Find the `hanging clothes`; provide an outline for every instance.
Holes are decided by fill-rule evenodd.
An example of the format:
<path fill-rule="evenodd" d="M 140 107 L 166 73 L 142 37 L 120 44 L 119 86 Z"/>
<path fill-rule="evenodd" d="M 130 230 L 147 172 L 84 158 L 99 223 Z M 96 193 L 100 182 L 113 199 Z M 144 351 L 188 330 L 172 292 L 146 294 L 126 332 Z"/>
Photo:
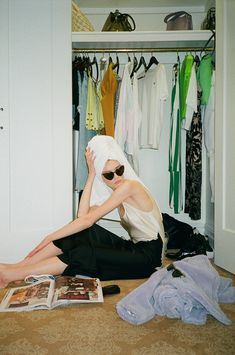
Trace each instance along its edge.
<path fill-rule="evenodd" d="M 87 99 L 86 120 L 86 128 L 89 130 L 94 130 L 98 132 L 102 130 L 104 127 L 104 122 L 103 113 L 101 105 L 101 95 L 99 91 L 99 84 L 94 81 L 90 74 L 88 76 L 88 88 Z"/>
<path fill-rule="evenodd" d="M 140 108 L 142 112 L 142 120 L 140 130 L 140 148 L 144 148 L 159 149 L 160 139 L 163 123 L 163 106 L 164 102 L 168 97 L 168 89 L 166 77 L 165 66 L 162 64 L 158 64 L 155 68 L 150 70 L 143 74 L 143 73 L 138 76 L 139 91 L 140 103 Z"/>
<path fill-rule="evenodd" d="M 114 127 L 116 126 L 117 114 L 119 102 L 120 92 L 121 85 L 122 79 L 118 74 L 117 76 L 117 87 L 115 96 L 114 109 Z"/>
<path fill-rule="evenodd" d="M 89 140 L 97 133 L 92 130 L 88 130 L 85 125 L 86 111 L 87 108 L 88 78 L 86 71 L 82 72 L 78 71 L 78 76 L 79 98 L 79 104 L 78 109 L 80 116 L 78 148 L 77 153 L 77 160 L 75 178 L 75 190 L 79 192 L 83 189 L 87 178 L 87 168 L 85 156 L 84 152 Z"/>
<path fill-rule="evenodd" d="M 202 172 L 201 152 L 202 148 L 202 116 L 203 118 L 204 135 L 205 139 L 204 141 L 209 159 L 210 182 L 212 195 L 210 200 L 214 202 L 214 78 L 213 74 L 214 60 L 214 55 L 208 54 L 203 57 L 197 70 L 197 76 L 199 85 L 200 93 L 198 91 L 198 113 L 194 115 L 190 132 L 187 133 L 186 150 L 186 180 L 185 203 L 185 212 L 188 213 L 191 218 L 195 220 L 201 218 L 201 194 Z"/>
<path fill-rule="evenodd" d="M 132 154 L 129 158 L 129 162 L 130 160 L 134 169 L 137 174 L 139 173 L 139 131 L 142 120 L 142 113 L 139 104 L 139 98 L 138 83 L 137 74 L 136 71 L 133 75 L 132 83 L 133 95 L 134 115 L 134 122 L 131 123 L 129 131 L 131 135 L 132 131 Z M 131 136 L 129 137 L 131 140 Z"/>
<path fill-rule="evenodd" d="M 168 168 L 170 176 L 169 197 L 169 204 L 171 208 L 174 208 L 174 213 L 178 213 L 182 210 L 183 206 L 182 198 L 181 169 L 181 128 L 180 105 L 180 85 L 179 87 L 180 82 L 179 78 L 180 70 L 180 62 L 178 58 L 178 63 L 174 65 L 173 70 L 173 74 L 172 81 L 173 85 L 172 89 L 171 104 L 170 130 L 169 155 L 169 166 Z"/>
<path fill-rule="evenodd" d="M 72 105 L 73 110 L 72 114 L 73 120 L 73 129 L 78 131 L 79 129 L 79 114 L 78 110 L 79 100 L 78 79 L 78 70 L 76 67 L 76 58 L 72 66 Z"/>
<path fill-rule="evenodd" d="M 214 202 L 214 104 L 215 106 L 214 97 L 215 74 L 214 67 L 214 53 L 212 54 L 207 54 L 202 57 L 197 76 L 201 91 L 202 92 L 201 105 L 203 121 L 203 125 L 205 140 L 205 145 L 209 159 L 209 166 L 210 181 L 211 191 L 211 202 Z"/>
<path fill-rule="evenodd" d="M 215 111 L 215 70 L 213 70 L 211 81 L 210 95 L 209 98 L 207 105 L 204 105 L 200 108 L 202 108 L 202 117 L 204 137 L 205 146 L 206 148 L 207 154 L 209 158 L 209 176 L 211 191 L 211 202 L 214 202 L 214 198 L 215 188 L 214 184 L 215 176 L 215 165 L 214 161 L 215 157 L 215 150 L 214 133 Z"/>
<path fill-rule="evenodd" d="M 101 85 L 101 91 L 102 97 L 101 102 L 103 111 L 105 134 L 114 137 L 114 107 L 115 97 L 117 86 L 117 81 L 116 74 L 113 69 L 113 65 L 112 61 L 109 65 L 107 70 L 104 75 Z"/>
<path fill-rule="evenodd" d="M 132 67 L 132 63 L 128 61 L 124 68 L 120 90 L 118 110 L 117 111 L 117 116 L 115 128 L 115 139 L 122 149 L 126 154 L 129 161 L 133 167 L 137 174 L 138 172 L 138 133 L 141 116 L 138 103 L 138 91 L 136 73 L 134 74 L 133 79 L 133 85 L 131 79 L 130 74 Z"/>
<path fill-rule="evenodd" d="M 188 91 L 186 99 L 186 111 L 184 123 L 184 129 L 189 130 L 191 126 L 192 121 L 194 112 L 196 113 L 197 112 L 198 98 L 197 92 L 198 92 L 197 86 L 196 69 L 196 62 L 194 62 L 192 68 L 189 83 Z"/>
<path fill-rule="evenodd" d="M 188 91 L 189 83 L 191 75 L 192 65 L 193 67 L 194 58 L 191 54 L 187 54 L 189 55 L 186 55 L 183 61 L 182 66 L 180 72 L 180 114 L 181 120 L 185 119 L 186 115 L 186 106 L 187 108 L 186 102 Z"/>
<path fill-rule="evenodd" d="M 196 70 L 198 70 L 198 65 L 196 65 L 196 61 L 194 61 L 191 72 L 186 100 L 186 113 L 184 123 L 184 127 L 187 131 L 186 136 L 186 147 L 185 170 L 185 201 L 184 212 L 189 214 L 190 218 L 193 220 L 197 220 L 201 218 L 201 195 L 202 173 L 202 127 L 200 103 L 201 94 L 198 90 L 196 75 Z"/>
<path fill-rule="evenodd" d="M 198 80 L 202 93 L 201 101 L 201 105 L 206 105 L 208 102 L 210 96 L 211 84 L 213 70 L 214 64 L 213 66 L 214 57 L 212 54 L 208 54 L 202 57 L 197 75 Z"/>
<path fill-rule="evenodd" d="M 201 112 L 200 99 L 202 93 L 198 92 L 198 103 L 197 112 L 194 112 L 193 116 L 190 130 L 186 133 L 186 150 L 185 189 L 185 205 L 184 212 L 189 214 L 189 217 L 193 220 L 199 220 L 201 217 L 201 195 L 202 173 L 202 127 Z"/>

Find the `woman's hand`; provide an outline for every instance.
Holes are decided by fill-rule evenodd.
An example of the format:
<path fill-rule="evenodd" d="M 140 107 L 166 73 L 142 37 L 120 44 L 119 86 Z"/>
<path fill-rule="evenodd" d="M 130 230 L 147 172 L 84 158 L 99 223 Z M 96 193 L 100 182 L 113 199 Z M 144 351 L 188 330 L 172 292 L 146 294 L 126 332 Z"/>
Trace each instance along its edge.
<path fill-rule="evenodd" d="M 27 258 L 31 257 L 43 249 L 49 244 L 52 242 L 52 239 L 48 236 L 46 237 L 42 240 L 43 241 L 39 243 L 38 246 L 33 249 L 25 258 Z"/>
<path fill-rule="evenodd" d="M 96 175 L 94 164 L 94 160 L 95 158 L 92 150 L 88 147 L 86 150 L 85 154 L 86 158 L 87 165 L 88 169 L 88 174 L 93 177 Z"/>

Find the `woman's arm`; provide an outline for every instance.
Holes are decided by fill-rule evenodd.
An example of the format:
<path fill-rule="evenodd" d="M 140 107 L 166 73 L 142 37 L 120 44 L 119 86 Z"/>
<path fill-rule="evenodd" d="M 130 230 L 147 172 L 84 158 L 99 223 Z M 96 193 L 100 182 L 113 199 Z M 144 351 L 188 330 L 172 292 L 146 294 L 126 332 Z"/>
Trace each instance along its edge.
<path fill-rule="evenodd" d="M 119 206 L 123 201 L 134 193 L 133 188 L 133 182 L 127 180 L 115 190 L 107 200 L 102 204 L 96 208 L 90 210 L 87 214 L 83 215 L 69 223 L 52 233 L 45 237 L 43 240 L 28 256 L 32 256 L 33 255 L 46 246 L 51 242 L 55 240 L 60 239 L 81 231 L 90 227 L 95 223 L 101 218 Z"/>
<path fill-rule="evenodd" d="M 80 217 L 87 214 L 89 212 L 90 208 L 90 202 L 91 192 L 95 176 L 94 159 L 93 152 L 88 147 L 85 153 L 88 170 L 88 175 L 86 183 L 80 199 L 78 208 L 77 217 Z"/>
<path fill-rule="evenodd" d="M 82 215 L 63 227 L 56 231 L 48 235 L 48 239 L 51 241 L 59 239 L 81 231 L 90 227 L 95 223 L 101 218 L 119 206 L 125 199 L 129 197 L 134 193 L 135 189 L 135 182 L 127 180 L 120 185 L 116 190 L 112 192 L 111 196 L 102 204 L 100 206 L 96 206 L 96 208 L 91 208 L 87 214 Z"/>

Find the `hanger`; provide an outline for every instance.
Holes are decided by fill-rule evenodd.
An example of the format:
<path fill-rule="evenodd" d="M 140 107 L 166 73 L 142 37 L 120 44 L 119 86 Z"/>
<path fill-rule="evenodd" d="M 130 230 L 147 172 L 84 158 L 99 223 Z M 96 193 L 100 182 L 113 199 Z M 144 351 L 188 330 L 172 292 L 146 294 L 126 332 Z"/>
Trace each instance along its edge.
<path fill-rule="evenodd" d="M 180 63 L 180 58 L 178 50 L 177 53 L 177 63 Z"/>
<path fill-rule="evenodd" d="M 215 37 L 215 31 L 213 30 L 211 30 L 212 34 L 204 46 L 200 53 L 200 59 L 204 58 L 205 56 L 209 55 L 214 58 L 212 60 L 213 69 L 215 69 L 215 42 L 216 44 Z M 204 51 L 205 53 L 208 46 L 212 40 L 214 37 L 213 50 L 211 53 L 206 53 L 206 54 L 202 56 L 202 54 Z"/>
<path fill-rule="evenodd" d="M 130 75 L 130 77 L 132 77 L 134 73 L 136 68 L 137 68 L 138 64 L 138 61 L 134 53 L 133 64 L 133 66 L 132 71 Z"/>
<path fill-rule="evenodd" d="M 96 79 L 95 79 L 97 83 L 99 76 L 99 69 L 97 60 L 95 54 L 94 56 L 92 62 L 88 56 L 87 58 L 89 59 L 85 59 L 85 68 L 91 76 L 92 78 L 93 76 L 93 71 L 92 66 L 95 65 L 96 73 Z"/>
<path fill-rule="evenodd" d="M 117 54 L 116 55 L 116 62 L 113 66 L 113 69 L 116 69 L 117 75 L 119 72 L 119 58 Z"/>
<path fill-rule="evenodd" d="M 79 55 L 80 56 L 75 56 L 75 57 L 72 64 L 73 64 L 73 69 L 79 70 L 83 70 L 83 58 Z"/>
<path fill-rule="evenodd" d="M 82 72 L 88 69 L 90 64 L 90 58 L 86 55 L 82 55 L 84 56 L 80 58 L 77 63 L 76 66 L 77 69 Z"/>
<path fill-rule="evenodd" d="M 107 61 L 107 59 L 104 54 L 103 52 L 103 55 L 100 59 L 100 70 L 103 71 L 105 69 Z"/>
<path fill-rule="evenodd" d="M 75 64 L 79 63 L 82 59 L 80 55 L 76 56 L 78 55 L 76 55 L 73 61 L 73 64 Z"/>
<path fill-rule="evenodd" d="M 92 61 L 89 60 L 89 65 L 91 72 L 91 77 L 92 75 L 92 65 L 95 65 L 96 71 L 96 82 L 98 81 L 99 73 L 99 71 L 97 59 L 95 55 L 94 56 Z"/>
<path fill-rule="evenodd" d="M 215 31 L 213 30 L 211 30 L 212 34 L 204 46 L 200 53 L 200 57 L 202 57 L 202 52 L 205 52 L 206 50 L 206 49 L 214 37 L 214 41 L 213 52 L 211 53 L 214 53 L 215 49 Z"/>
<path fill-rule="evenodd" d="M 158 65 L 159 63 L 155 56 L 152 55 L 148 64 L 146 68 L 146 71 L 148 71 L 153 64 L 154 64 Z"/>
<path fill-rule="evenodd" d="M 134 70 L 134 72 L 137 72 L 143 64 L 144 67 L 145 72 L 146 71 L 147 65 L 145 59 L 143 55 L 141 55 L 139 62 L 137 66 Z"/>
<path fill-rule="evenodd" d="M 178 76 L 179 69 L 180 63 L 180 57 L 178 51 L 177 52 L 176 62 L 173 66 L 172 77 L 172 81 L 173 79 L 175 84 L 176 83 Z"/>
<path fill-rule="evenodd" d="M 196 64 L 197 67 L 200 63 L 200 58 L 199 57 L 195 52 L 194 61 Z"/>
<path fill-rule="evenodd" d="M 109 52 L 109 64 L 113 63 L 112 57 L 111 56 Z"/>
<path fill-rule="evenodd" d="M 90 65 L 90 57 L 87 55 L 83 55 L 81 64 L 81 68 L 84 70 L 88 69 Z"/>

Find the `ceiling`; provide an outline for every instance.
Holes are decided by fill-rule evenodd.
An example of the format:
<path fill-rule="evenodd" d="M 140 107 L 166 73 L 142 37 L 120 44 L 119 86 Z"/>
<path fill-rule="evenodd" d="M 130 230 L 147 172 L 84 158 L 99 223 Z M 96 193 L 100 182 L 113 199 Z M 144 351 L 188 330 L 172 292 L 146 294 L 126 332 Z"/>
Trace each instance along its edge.
<path fill-rule="evenodd" d="M 144 0 L 146 1 L 140 0 L 95 0 L 97 1 L 91 0 L 76 0 L 78 4 L 81 8 L 118 8 L 145 7 L 178 7 L 176 6 L 185 7 L 197 7 L 204 6 L 207 4 L 208 0 Z"/>

